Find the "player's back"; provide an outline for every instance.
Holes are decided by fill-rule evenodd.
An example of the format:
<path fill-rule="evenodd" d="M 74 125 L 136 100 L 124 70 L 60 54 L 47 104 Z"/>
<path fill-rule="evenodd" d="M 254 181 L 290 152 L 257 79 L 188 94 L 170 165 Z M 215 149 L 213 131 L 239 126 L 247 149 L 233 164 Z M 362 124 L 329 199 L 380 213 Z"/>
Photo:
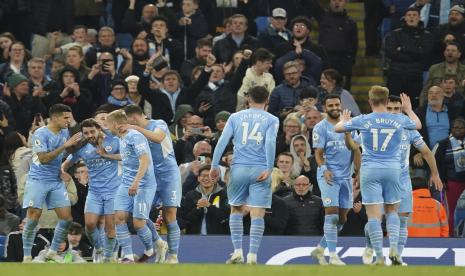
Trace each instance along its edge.
<path fill-rule="evenodd" d="M 66 141 L 69 137 L 68 129 L 63 129 L 56 134 L 50 130 L 45 126 L 40 128 L 35 131 L 32 137 L 32 161 L 31 167 L 29 173 L 29 177 L 33 178 L 37 178 L 44 181 L 50 180 L 51 181 L 58 181 L 61 169 L 62 159 L 63 161 L 64 151 L 54 159 L 47 163 L 43 164 L 39 162 L 38 153 L 45 153 L 50 152 L 62 146 Z"/>
<path fill-rule="evenodd" d="M 267 167 L 266 148 L 265 141 L 268 139 L 274 139 L 273 143 L 275 143 L 276 135 L 279 125 L 279 120 L 278 118 L 263 110 L 259 109 L 251 108 L 232 114 L 228 120 L 227 124 L 231 124 L 233 132 L 233 139 L 234 151 L 232 164 L 238 166 L 252 166 Z M 272 137 L 267 137 L 268 134 Z"/>
<path fill-rule="evenodd" d="M 362 154 L 362 166 L 373 168 L 391 168 L 400 169 L 401 154 L 400 150 L 404 128 L 414 128 L 416 124 L 403 114 L 377 113 L 371 113 L 367 115 L 361 115 L 361 119 L 359 123 L 363 126 L 360 128 L 363 153 Z"/>
<path fill-rule="evenodd" d="M 156 120 L 150 119 L 147 128 L 147 130 L 153 131 L 158 128 L 162 130 L 165 134 L 165 138 L 159 143 L 153 142 L 149 140 L 149 144 L 152 155 L 154 165 L 154 169 L 157 171 L 166 169 L 175 166 L 177 169 L 177 164 L 174 152 L 173 143 L 171 139 L 171 135 L 167 125 L 163 120 Z"/>
<path fill-rule="evenodd" d="M 140 187 L 145 187 L 151 183 L 155 183 L 153 166 L 151 154 L 147 139 L 139 132 L 135 130 L 130 129 L 124 136 L 120 138 L 120 152 L 122 160 L 122 184 L 127 186 L 131 185 L 137 173 L 140 164 L 139 157 L 144 154 L 148 154 L 149 162 L 147 170 L 140 182 Z"/>

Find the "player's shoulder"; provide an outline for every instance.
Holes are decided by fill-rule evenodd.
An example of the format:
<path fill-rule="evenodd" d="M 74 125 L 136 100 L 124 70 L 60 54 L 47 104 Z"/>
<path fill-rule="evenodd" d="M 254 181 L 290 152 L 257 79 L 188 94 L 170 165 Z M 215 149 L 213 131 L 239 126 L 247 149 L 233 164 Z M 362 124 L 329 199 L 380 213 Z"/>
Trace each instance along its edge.
<path fill-rule="evenodd" d="M 45 137 L 49 135 L 50 135 L 51 132 L 48 130 L 47 126 L 43 126 L 35 130 L 33 136 L 36 137 Z"/>
<path fill-rule="evenodd" d="M 326 118 L 324 119 L 319 122 L 314 126 L 313 130 L 318 130 L 316 131 L 326 128 L 327 124 L 327 120 Z"/>

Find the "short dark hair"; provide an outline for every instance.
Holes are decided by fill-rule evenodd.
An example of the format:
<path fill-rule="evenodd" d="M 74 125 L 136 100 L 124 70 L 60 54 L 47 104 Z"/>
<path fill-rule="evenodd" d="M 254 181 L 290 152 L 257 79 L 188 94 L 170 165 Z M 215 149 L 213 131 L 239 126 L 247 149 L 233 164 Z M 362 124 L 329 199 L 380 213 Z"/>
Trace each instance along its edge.
<path fill-rule="evenodd" d="M 311 86 L 310 86 L 302 89 L 300 93 L 299 99 L 302 100 L 309 98 L 313 98 L 317 99 L 318 97 L 319 92 L 318 91 L 315 87 Z"/>
<path fill-rule="evenodd" d="M 263 62 L 264 61 L 273 60 L 274 56 L 270 51 L 264 48 L 258 48 L 253 54 L 252 58 L 253 62 L 253 64 L 255 64 L 259 61 Z"/>
<path fill-rule="evenodd" d="M 444 49 L 448 47 L 446 46 L 456 46 L 459 52 L 461 52 L 461 48 L 460 44 L 455 41 L 448 41 L 446 44 L 445 48 Z"/>
<path fill-rule="evenodd" d="M 253 102 L 258 104 L 262 104 L 266 102 L 269 96 L 269 91 L 263 86 L 257 86 L 250 88 L 247 94 Z"/>
<path fill-rule="evenodd" d="M 305 16 L 298 16 L 291 20 L 291 22 L 290 26 L 292 26 L 292 27 L 297 23 L 301 23 L 305 25 L 310 32 L 311 30 L 311 22 L 309 18 Z"/>
<path fill-rule="evenodd" d="M 72 108 L 67 105 L 61 104 L 54 104 L 54 105 L 50 107 L 49 112 L 49 117 L 62 115 L 62 113 L 68 112 L 72 112 Z"/>
<path fill-rule="evenodd" d="M 456 75 L 451 74 L 447 74 L 443 77 L 442 81 L 450 80 L 454 80 L 457 85 L 459 83 L 459 81 Z"/>
<path fill-rule="evenodd" d="M 324 77 L 331 80 L 335 80 L 336 84 L 336 86 L 341 86 L 342 82 L 342 75 L 335 69 L 327 69 L 322 72 L 322 75 L 326 76 Z"/>
<path fill-rule="evenodd" d="M 75 25 L 73 28 L 73 32 L 78 29 L 85 29 L 87 33 L 87 28 L 88 30 L 87 26 L 83 25 Z"/>
<path fill-rule="evenodd" d="M 401 98 L 399 96 L 393 95 L 389 95 L 388 99 L 390 103 L 391 102 L 401 102 Z"/>
<path fill-rule="evenodd" d="M 129 116 L 135 114 L 139 115 L 143 115 L 144 113 L 141 107 L 137 105 L 133 104 L 131 104 L 124 107 L 124 110 L 127 116 Z"/>
<path fill-rule="evenodd" d="M 82 235 L 83 233 L 83 229 L 82 225 L 76 222 L 72 222 L 69 228 L 69 234 L 74 235 Z"/>
<path fill-rule="evenodd" d="M 167 76 L 171 75 L 175 75 L 177 78 L 181 86 L 182 82 L 182 79 L 180 75 L 177 71 L 173 70 L 169 70 L 165 72 L 162 76 L 161 81 L 163 82 Z"/>
<path fill-rule="evenodd" d="M 212 48 L 212 43 L 210 39 L 204 38 L 200 38 L 202 39 L 197 40 L 196 44 L 196 48 L 200 49 L 200 48 L 204 47 L 208 47 Z"/>
<path fill-rule="evenodd" d="M 404 11 L 404 15 L 408 14 L 406 13 L 412 11 L 419 13 L 418 14 L 422 13 L 419 11 L 421 10 L 416 7 L 410 7 L 408 8 Z"/>
<path fill-rule="evenodd" d="M 285 156 L 290 157 L 294 162 L 294 156 L 289 152 L 283 152 L 279 154 L 278 155 L 276 159 L 276 163 L 277 161 L 278 160 L 280 156 Z"/>
<path fill-rule="evenodd" d="M 324 97 L 322 102 L 323 106 L 325 105 L 328 100 L 333 99 L 339 99 L 339 101 L 341 101 L 341 97 L 340 96 L 336 94 L 330 93 L 331 94 L 326 94 Z"/>
<path fill-rule="evenodd" d="M 94 127 L 98 129 L 101 129 L 101 127 L 95 119 L 91 118 L 87 119 L 86 119 L 80 123 L 80 130 L 82 131 L 84 127 Z"/>
<path fill-rule="evenodd" d="M 198 175 L 200 175 L 203 171 L 207 170 L 210 171 L 211 167 L 211 165 L 205 164 L 207 165 L 203 165 L 199 168 Z"/>
<path fill-rule="evenodd" d="M 162 16 L 158 15 L 160 16 L 155 16 L 152 20 L 150 24 L 151 27 L 155 21 L 163 21 L 168 29 L 169 31 L 168 20 L 167 21 L 166 17 Z"/>

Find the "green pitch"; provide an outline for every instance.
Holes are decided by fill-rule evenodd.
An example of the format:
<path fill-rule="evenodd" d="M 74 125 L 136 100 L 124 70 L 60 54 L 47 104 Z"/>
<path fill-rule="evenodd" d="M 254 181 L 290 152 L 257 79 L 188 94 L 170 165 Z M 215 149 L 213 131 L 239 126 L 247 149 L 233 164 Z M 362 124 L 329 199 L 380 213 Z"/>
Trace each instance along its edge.
<path fill-rule="evenodd" d="M 0 276 L 43 276 L 52 276 L 56 275 L 65 276 L 115 276 L 119 275 L 130 276 L 195 276 L 199 275 L 204 276 L 305 276 L 314 276 L 318 275 L 327 276 L 335 275 L 340 276 L 391 276 L 395 275 L 410 276 L 432 276 L 437 275 L 444 276 L 451 275 L 456 276 L 461 275 L 465 275 L 465 268 L 440 266 L 379 267 L 359 266 L 333 267 L 324 267 L 313 265 L 266 266 L 262 265 L 253 266 L 239 265 L 192 264 L 166 265 L 144 264 L 146 265 L 135 264 L 131 265 L 115 264 L 102 265 L 86 264 L 76 265 L 70 264 L 66 265 L 52 264 L 12 264 L 0 263 Z"/>

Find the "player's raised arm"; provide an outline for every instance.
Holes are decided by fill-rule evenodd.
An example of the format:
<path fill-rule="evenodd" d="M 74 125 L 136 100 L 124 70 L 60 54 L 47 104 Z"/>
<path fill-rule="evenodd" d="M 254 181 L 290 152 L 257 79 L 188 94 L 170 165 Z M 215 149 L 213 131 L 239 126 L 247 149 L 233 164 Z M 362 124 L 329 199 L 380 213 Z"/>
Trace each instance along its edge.
<path fill-rule="evenodd" d="M 41 152 L 37 152 L 37 156 L 41 164 L 45 164 L 56 159 L 63 151 L 68 149 L 74 146 L 78 143 L 81 138 L 81 133 L 77 133 L 74 135 L 61 146 L 56 149 L 52 151 L 47 152 L 45 151 Z M 36 137 L 33 142 L 36 146 L 41 146 L 36 144 L 45 144 L 45 141 L 40 141 L 40 138 Z"/>
<path fill-rule="evenodd" d="M 356 142 L 354 140 L 350 132 L 346 132 L 343 134 L 345 134 L 344 138 L 346 147 L 350 150 L 353 151 L 360 148 L 360 145 Z"/>
<path fill-rule="evenodd" d="M 148 140 L 156 143 L 160 143 L 165 139 L 166 135 L 164 131 L 158 128 L 157 128 L 153 131 L 151 131 L 136 125 L 126 124 L 127 125 L 122 125 L 120 128 L 125 130 L 132 129 L 136 130 L 144 135 Z"/>
<path fill-rule="evenodd" d="M 422 128 L 422 125 L 420 120 L 413 110 L 412 107 L 410 99 L 405 93 L 401 93 L 400 95 L 402 107 L 403 112 L 413 121 L 415 122 L 416 128 L 418 130 Z"/>

